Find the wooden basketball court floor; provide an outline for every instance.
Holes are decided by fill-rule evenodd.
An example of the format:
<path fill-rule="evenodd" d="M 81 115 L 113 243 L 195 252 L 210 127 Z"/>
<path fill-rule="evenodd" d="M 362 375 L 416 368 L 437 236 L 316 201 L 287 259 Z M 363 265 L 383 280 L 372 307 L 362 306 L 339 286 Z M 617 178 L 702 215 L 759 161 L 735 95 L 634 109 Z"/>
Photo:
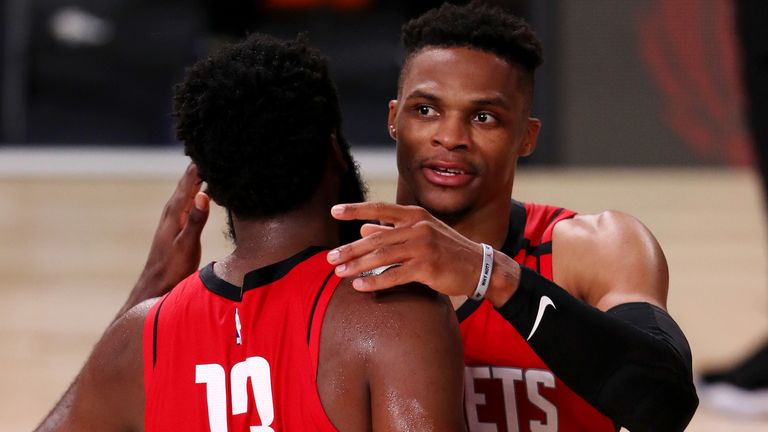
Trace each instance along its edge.
<path fill-rule="evenodd" d="M 31 431 L 73 379 L 91 348 L 124 299 L 142 268 L 159 213 L 186 162 L 179 155 L 156 157 L 127 170 L 134 156 L 116 155 L 94 160 L 76 154 L 40 158 L 0 153 L 0 381 L 0 417 L 3 431 Z M 614 208 L 634 214 L 652 228 L 667 254 L 671 277 L 669 309 L 687 334 L 694 353 L 694 367 L 698 370 L 735 360 L 768 335 L 768 276 L 765 219 L 757 181 L 752 171 L 709 168 L 621 169 L 554 169 L 520 168 L 514 191 L 517 199 L 559 204 L 585 213 Z M 700 432 L 747 432 L 768 430 L 768 419 L 739 419 L 723 416 L 701 406 L 688 430 Z M 391 201 L 394 197 L 394 178 L 391 155 L 361 163 L 374 199 Z M 224 254 L 228 250 L 223 213 L 216 208 L 204 233 L 204 263 Z"/>

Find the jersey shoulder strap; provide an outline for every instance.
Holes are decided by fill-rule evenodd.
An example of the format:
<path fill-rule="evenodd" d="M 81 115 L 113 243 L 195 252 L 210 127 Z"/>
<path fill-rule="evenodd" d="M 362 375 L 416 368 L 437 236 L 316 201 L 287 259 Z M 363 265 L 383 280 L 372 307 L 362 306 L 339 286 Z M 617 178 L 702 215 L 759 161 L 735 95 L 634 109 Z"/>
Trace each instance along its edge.
<path fill-rule="evenodd" d="M 148 394 L 150 384 L 152 379 L 157 356 L 157 335 L 159 316 L 162 306 L 168 295 L 167 293 L 152 305 L 145 318 L 143 332 L 143 348 L 144 380 L 145 394 Z"/>
<path fill-rule="evenodd" d="M 524 203 L 513 200 L 511 208 L 508 235 L 501 250 L 522 264 L 537 271 L 546 277 L 552 279 L 552 237 L 554 228 L 560 221 L 574 217 L 577 213 L 561 207 L 531 203 Z"/>

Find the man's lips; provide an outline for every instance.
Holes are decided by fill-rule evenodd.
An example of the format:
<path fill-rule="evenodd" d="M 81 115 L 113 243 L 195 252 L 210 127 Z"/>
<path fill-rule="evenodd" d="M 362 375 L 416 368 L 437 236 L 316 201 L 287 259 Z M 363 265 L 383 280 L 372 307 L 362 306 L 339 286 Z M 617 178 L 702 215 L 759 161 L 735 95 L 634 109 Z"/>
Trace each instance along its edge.
<path fill-rule="evenodd" d="M 467 185 L 475 176 L 474 171 L 464 164 L 452 162 L 436 161 L 427 163 L 422 166 L 422 172 L 427 181 L 435 185 L 443 187 L 459 187 Z"/>

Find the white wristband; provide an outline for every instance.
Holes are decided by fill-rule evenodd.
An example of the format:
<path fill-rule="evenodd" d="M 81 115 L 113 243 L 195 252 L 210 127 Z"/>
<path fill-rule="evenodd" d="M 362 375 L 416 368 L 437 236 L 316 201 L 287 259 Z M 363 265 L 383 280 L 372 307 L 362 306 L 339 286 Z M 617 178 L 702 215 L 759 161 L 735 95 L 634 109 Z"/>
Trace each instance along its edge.
<path fill-rule="evenodd" d="M 474 292 L 470 297 L 472 300 L 479 301 L 483 299 L 489 286 L 493 265 L 493 260 L 494 252 L 492 247 L 484 243 L 480 243 L 483 249 L 483 258 L 479 281 Z"/>

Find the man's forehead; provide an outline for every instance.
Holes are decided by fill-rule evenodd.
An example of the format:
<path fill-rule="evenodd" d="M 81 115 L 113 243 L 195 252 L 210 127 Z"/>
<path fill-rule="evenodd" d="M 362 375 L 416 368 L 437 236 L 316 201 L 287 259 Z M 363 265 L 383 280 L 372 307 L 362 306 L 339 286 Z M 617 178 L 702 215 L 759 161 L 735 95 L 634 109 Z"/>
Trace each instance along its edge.
<path fill-rule="evenodd" d="M 467 46 L 427 46 L 413 53 L 408 57 L 406 66 L 421 65 L 426 65 L 434 63 L 439 64 L 452 64 L 473 63 L 480 62 L 492 64 L 501 69 L 509 68 L 514 69 L 518 69 L 512 65 L 505 59 L 492 52 Z"/>
<path fill-rule="evenodd" d="M 428 93 L 433 94 L 459 87 L 463 93 L 471 93 L 473 99 L 485 99 L 511 96 L 519 91 L 519 68 L 511 65 L 505 60 L 492 53 L 472 48 L 462 47 L 428 47 L 417 52 L 409 58 L 401 76 L 401 97 L 406 98 L 413 94 Z"/>

